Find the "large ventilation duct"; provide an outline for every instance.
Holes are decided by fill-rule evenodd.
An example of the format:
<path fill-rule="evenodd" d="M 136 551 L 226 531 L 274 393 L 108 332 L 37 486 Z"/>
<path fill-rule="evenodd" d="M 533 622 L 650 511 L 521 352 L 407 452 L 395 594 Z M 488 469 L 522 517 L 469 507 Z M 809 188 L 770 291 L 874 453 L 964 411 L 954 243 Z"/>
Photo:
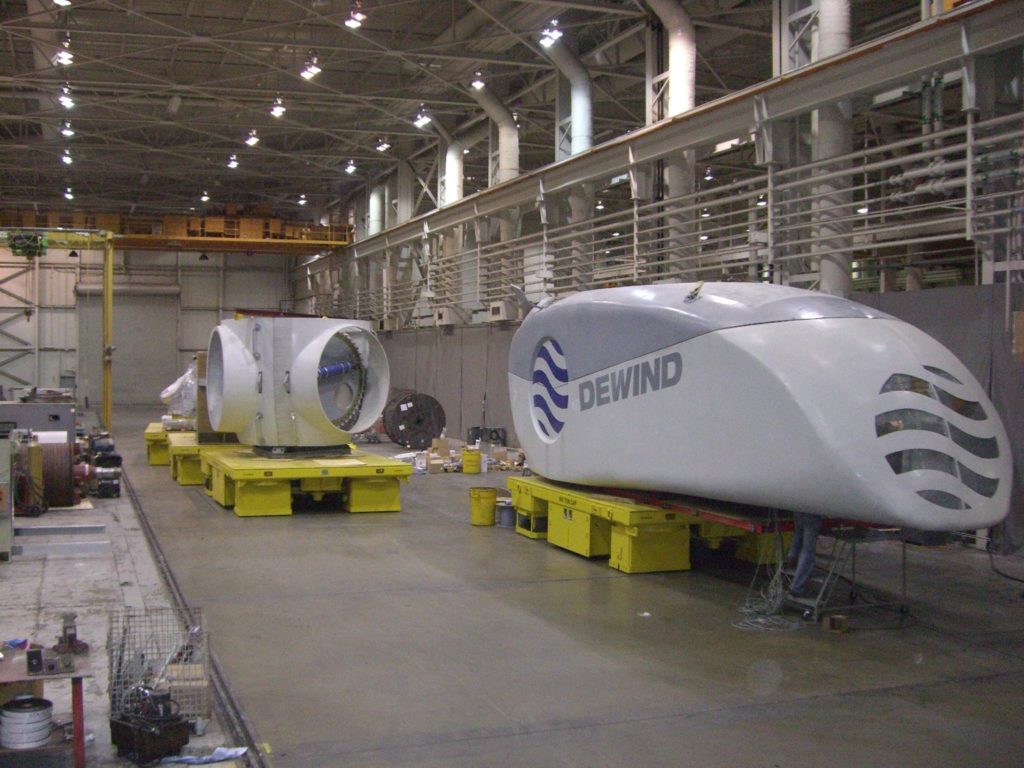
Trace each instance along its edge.
<path fill-rule="evenodd" d="M 461 199 L 464 193 L 464 152 L 487 137 L 489 129 L 487 125 L 482 125 L 459 137 L 450 139 L 445 156 L 444 178 L 445 180 L 442 205 L 455 202 Z"/>
<path fill-rule="evenodd" d="M 847 297 L 852 289 L 850 258 L 842 249 L 848 245 L 850 233 L 849 224 L 842 220 L 850 214 L 851 196 L 845 179 L 838 178 L 815 185 L 814 213 L 816 242 L 814 246 L 815 258 L 818 264 L 821 292 Z M 852 151 L 852 135 L 849 120 L 840 104 L 823 105 L 812 116 L 813 149 L 812 156 L 815 161 L 846 155 Z M 818 26 L 812 53 L 814 62 L 845 52 L 850 47 L 850 0 L 819 0 Z"/>
<path fill-rule="evenodd" d="M 495 183 L 499 183 L 512 179 L 519 175 L 519 143 L 518 128 L 511 112 L 488 87 L 470 90 L 471 94 L 491 120 L 495 122 L 498 128 L 498 168 Z"/>
<path fill-rule="evenodd" d="M 377 185 L 370 191 L 368 210 L 368 216 L 367 235 L 372 236 L 380 233 L 384 228 L 384 207 L 385 189 L 383 185 Z"/>
<path fill-rule="evenodd" d="M 207 381 L 208 406 L 212 425 L 218 431 L 236 433 L 243 443 L 266 448 L 312 448 L 344 445 L 350 441 L 350 433 L 367 429 L 378 419 L 387 400 L 390 378 L 387 358 L 381 344 L 366 322 L 353 320 L 298 318 L 251 317 L 240 320 L 224 320 L 214 330 L 209 343 Z"/>
<path fill-rule="evenodd" d="M 667 113 L 668 118 L 692 109 L 695 104 L 696 36 L 695 30 L 689 16 L 676 0 L 648 0 L 648 4 L 658 17 L 665 29 L 668 36 L 669 67 Z"/>
<path fill-rule="evenodd" d="M 571 154 L 576 155 L 591 148 L 593 142 L 592 91 L 590 76 L 581 61 L 561 43 L 557 42 L 545 49 L 548 56 L 570 83 L 571 117 Z"/>

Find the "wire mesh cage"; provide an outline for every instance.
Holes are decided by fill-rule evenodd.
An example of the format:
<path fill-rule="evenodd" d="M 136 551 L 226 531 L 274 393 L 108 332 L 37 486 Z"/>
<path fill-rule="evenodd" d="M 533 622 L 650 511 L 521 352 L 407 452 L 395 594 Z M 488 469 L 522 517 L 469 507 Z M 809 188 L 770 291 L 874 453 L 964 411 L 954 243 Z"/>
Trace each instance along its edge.
<path fill-rule="evenodd" d="M 201 612 L 193 608 L 191 620 L 175 608 L 144 609 L 128 608 L 110 613 L 108 631 L 111 717 L 154 719 L 175 716 L 191 721 L 210 718 L 210 694 L 208 636 L 202 626 Z"/>

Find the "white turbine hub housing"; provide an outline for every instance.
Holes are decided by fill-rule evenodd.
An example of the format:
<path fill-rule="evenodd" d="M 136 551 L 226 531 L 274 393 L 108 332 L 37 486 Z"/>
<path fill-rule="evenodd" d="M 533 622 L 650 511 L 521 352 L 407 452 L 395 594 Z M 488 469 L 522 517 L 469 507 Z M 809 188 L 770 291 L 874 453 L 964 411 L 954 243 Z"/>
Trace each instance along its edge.
<path fill-rule="evenodd" d="M 207 401 L 211 424 L 218 431 L 235 433 L 244 444 L 268 447 L 325 447 L 350 443 L 350 433 L 367 429 L 378 419 L 386 403 L 390 380 L 389 367 L 385 352 L 369 324 L 358 320 L 305 318 L 251 317 L 239 320 L 225 320 L 213 330 L 209 346 L 207 372 Z"/>

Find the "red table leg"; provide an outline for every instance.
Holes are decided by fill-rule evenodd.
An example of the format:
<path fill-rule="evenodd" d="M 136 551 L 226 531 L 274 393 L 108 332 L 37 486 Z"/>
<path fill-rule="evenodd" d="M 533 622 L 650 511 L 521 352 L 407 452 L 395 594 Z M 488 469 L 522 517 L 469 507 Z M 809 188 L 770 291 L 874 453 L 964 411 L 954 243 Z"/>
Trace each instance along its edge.
<path fill-rule="evenodd" d="M 83 702 L 83 682 L 81 677 L 74 677 L 71 681 L 72 712 L 74 768 L 85 768 L 85 742 Z"/>

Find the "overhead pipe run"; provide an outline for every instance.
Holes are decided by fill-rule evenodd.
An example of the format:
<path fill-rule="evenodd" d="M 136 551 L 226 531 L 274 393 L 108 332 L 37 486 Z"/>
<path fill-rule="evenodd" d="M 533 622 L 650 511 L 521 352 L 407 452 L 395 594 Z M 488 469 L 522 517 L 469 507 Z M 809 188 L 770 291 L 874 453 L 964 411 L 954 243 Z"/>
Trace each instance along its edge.
<path fill-rule="evenodd" d="M 669 71 L 668 83 L 667 116 L 671 117 L 692 109 L 695 105 L 696 41 L 696 32 L 688 13 L 683 9 L 677 0 L 648 0 L 648 4 L 658 17 L 665 29 L 668 37 Z"/>
<path fill-rule="evenodd" d="M 384 228 L 384 202 L 385 190 L 383 185 L 377 185 L 370 191 L 368 210 L 368 216 L 367 235 L 372 236 L 380 233 Z"/>
<path fill-rule="evenodd" d="M 575 155 L 590 149 L 593 143 L 592 86 L 589 74 L 580 60 L 561 41 L 545 47 L 546 53 L 562 74 L 568 79 L 570 86 L 571 116 L 570 120 L 571 132 L 571 154 Z"/>
<path fill-rule="evenodd" d="M 850 239 L 850 226 L 842 219 L 849 214 L 847 209 L 851 202 L 850 193 L 842 181 L 833 179 L 816 185 L 817 199 L 813 207 L 817 242 L 815 247 L 819 272 L 819 289 L 823 292 L 845 297 L 852 291 L 851 258 L 842 248 Z M 812 156 L 815 161 L 847 155 L 852 151 L 852 134 L 848 117 L 839 103 L 825 104 L 813 113 L 812 122 L 813 147 Z M 820 0 L 818 10 L 818 24 L 812 48 L 812 60 L 818 61 L 843 53 L 850 48 L 850 0 Z"/>
<path fill-rule="evenodd" d="M 498 126 L 498 169 L 494 183 L 500 183 L 519 176 L 519 141 L 518 128 L 511 112 L 486 85 L 481 88 L 470 88 L 471 94 L 488 116 Z"/>
<path fill-rule="evenodd" d="M 467 149 L 475 145 L 487 137 L 489 130 L 488 125 L 481 125 L 461 136 L 450 138 L 445 156 L 444 175 L 444 191 L 442 204 L 448 204 L 460 200 L 464 195 L 464 154 Z"/>

